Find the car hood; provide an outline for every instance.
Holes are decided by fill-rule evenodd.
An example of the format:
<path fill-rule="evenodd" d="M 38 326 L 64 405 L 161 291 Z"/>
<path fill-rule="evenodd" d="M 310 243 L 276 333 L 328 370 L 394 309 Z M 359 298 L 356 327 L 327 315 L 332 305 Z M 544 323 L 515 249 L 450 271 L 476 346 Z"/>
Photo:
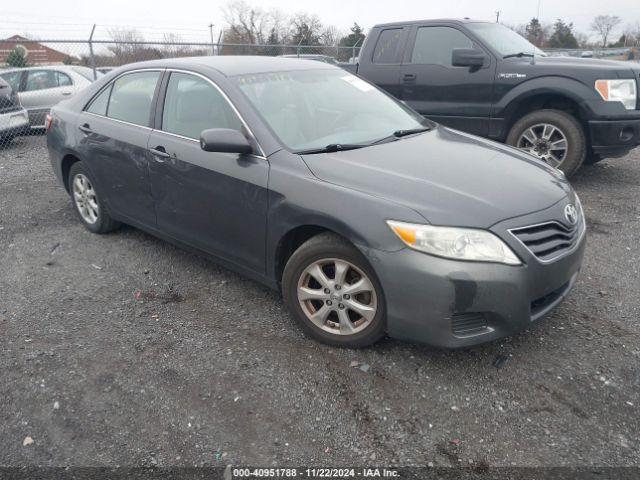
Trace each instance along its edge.
<path fill-rule="evenodd" d="M 571 194 L 571 187 L 562 173 L 540 161 L 512 148 L 444 127 L 438 126 L 432 131 L 392 142 L 355 150 L 324 154 L 304 155 L 304 160 L 314 175 L 321 180 L 374 195 L 412 208 L 432 224 L 483 228 L 487 228 L 502 220 L 535 212 L 549 207 Z"/>
<path fill-rule="evenodd" d="M 634 62 L 593 58 L 561 57 L 537 57 L 533 63 L 528 57 L 510 59 L 501 65 L 502 70 L 509 70 L 516 66 L 518 66 L 532 76 L 540 76 L 554 74 L 571 77 L 581 73 L 587 75 L 591 74 L 603 78 L 607 78 L 607 76 L 614 78 L 624 78 L 635 77 L 634 72 L 640 71 L 640 65 Z"/>

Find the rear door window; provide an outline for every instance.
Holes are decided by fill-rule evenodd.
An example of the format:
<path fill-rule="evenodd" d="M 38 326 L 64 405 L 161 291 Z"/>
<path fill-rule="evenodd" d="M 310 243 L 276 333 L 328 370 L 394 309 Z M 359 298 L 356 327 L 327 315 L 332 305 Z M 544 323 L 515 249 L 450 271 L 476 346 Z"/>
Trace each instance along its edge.
<path fill-rule="evenodd" d="M 1 77 L 10 85 L 12 90 L 15 92 L 19 92 L 20 83 L 22 76 L 23 71 L 15 71 L 13 72 L 9 72 L 0 74 L 0 78 Z"/>
<path fill-rule="evenodd" d="M 417 32 L 411 59 L 411 64 L 434 64 L 446 66 L 452 66 L 451 62 L 452 58 L 453 49 L 462 48 L 472 48 L 473 44 L 469 38 L 457 29 L 449 27 L 420 27 Z"/>
<path fill-rule="evenodd" d="M 70 86 L 74 85 L 71 79 L 67 74 L 63 73 L 64 72 L 57 71 L 56 73 L 58 86 Z"/>
<path fill-rule="evenodd" d="M 401 28 L 394 28 L 392 29 L 385 29 L 379 35 L 373 55 L 373 63 L 380 64 L 398 63 L 399 51 L 401 44 L 403 29 Z"/>
<path fill-rule="evenodd" d="M 107 111 L 107 117 L 128 122 L 137 125 L 144 126 L 148 126 L 150 118 L 152 102 L 157 83 L 160 75 L 159 71 L 147 71 L 127 74 L 120 77 L 114 82 Z"/>
<path fill-rule="evenodd" d="M 52 70 L 31 70 L 27 72 L 27 76 L 25 88 L 25 91 L 35 91 L 59 87 L 58 81 L 57 72 Z"/>
<path fill-rule="evenodd" d="M 112 85 L 109 85 L 106 89 L 102 91 L 99 95 L 94 98 L 90 104 L 86 109 L 87 112 L 99 115 L 106 116 L 109 98 L 111 91 Z"/>

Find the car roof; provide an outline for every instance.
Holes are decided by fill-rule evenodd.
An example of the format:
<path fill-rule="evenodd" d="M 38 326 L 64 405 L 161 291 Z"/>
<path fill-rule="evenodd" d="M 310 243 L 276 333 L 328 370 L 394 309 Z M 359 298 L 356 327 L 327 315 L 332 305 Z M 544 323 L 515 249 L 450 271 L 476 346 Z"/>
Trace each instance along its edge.
<path fill-rule="evenodd" d="M 279 72 L 284 71 L 330 69 L 339 69 L 339 67 L 311 60 L 292 58 L 260 56 L 241 56 L 223 55 L 216 56 L 186 57 L 146 61 L 126 65 L 127 70 L 138 68 L 170 68 L 207 67 L 213 69 L 226 76 L 233 76 L 249 74 Z"/>
<path fill-rule="evenodd" d="M 38 70 L 59 70 L 67 72 L 75 72 L 74 68 L 79 67 L 85 67 L 81 65 L 38 65 L 40 66 L 35 66 L 15 68 L 2 69 L 0 72 L 4 73 L 9 72 L 23 71 Z"/>
<path fill-rule="evenodd" d="M 379 27 L 400 26 L 422 25 L 435 24 L 447 23 L 452 24 L 459 24 L 459 25 L 471 23 L 494 23 L 480 20 L 475 20 L 468 18 L 459 19 L 447 18 L 443 18 L 441 19 L 435 19 L 417 20 L 405 21 L 377 24 L 373 27 L 375 28 Z"/>

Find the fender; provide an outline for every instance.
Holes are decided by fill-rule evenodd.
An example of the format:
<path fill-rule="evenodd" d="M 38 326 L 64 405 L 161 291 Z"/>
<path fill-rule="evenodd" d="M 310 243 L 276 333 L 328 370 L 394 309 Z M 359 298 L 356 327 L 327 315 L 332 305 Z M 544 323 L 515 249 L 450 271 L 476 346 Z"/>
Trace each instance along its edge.
<path fill-rule="evenodd" d="M 493 105 L 492 118 L 509 119 L 515 112 L 520 104 L 530 98 L 541 95 L 549 95 L 562 96 L 572 100 L 578 105 L 582 118 L 591 118 L 595 115 L 590 106 L 590 102 L 594 100 L 599 100 L 595 91 L 583 83 L 567 77 L 561 76 L 544 76 L 525 81 L 519 84 L 510 90 L 497 102 Z"/>

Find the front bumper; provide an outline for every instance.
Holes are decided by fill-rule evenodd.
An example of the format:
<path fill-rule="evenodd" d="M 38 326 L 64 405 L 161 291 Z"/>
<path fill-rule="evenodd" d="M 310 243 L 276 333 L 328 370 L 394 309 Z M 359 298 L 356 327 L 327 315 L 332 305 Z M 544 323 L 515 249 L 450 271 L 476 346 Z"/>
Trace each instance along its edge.
<path fill-rule="evenodd" d="M 487 342 L 519 332 L 547 314 L 562 302 L 574 285 L 582 263 L 586 242 L 584 233 L 572 250 L 562 257 L 547 263 L 541 262 L 516 241 L 506 241 L 525 262 L 519 266 L 477 262 L 464 262 L 435 257 L 406 248 L 395 252 L 365 251 L 382 284 L 387 308 L 387 330 L 390 337 L 448 348 L 460 348 Z M 505 231 L 518 225 L 518 220 L 511 220 L 491 229 Z M 524 224 L 533 224 L 526 219 Z"/>
<path fill-rule="evenodd" d="M 636 119 L 620 120 L 593 120 L 589 121 L 589 128 L 592 148 L 594 152 L 602 158 L 613 157 L 618 157 L 624 155 L 630 150 L 640 145 L 640 118 Z"/>

